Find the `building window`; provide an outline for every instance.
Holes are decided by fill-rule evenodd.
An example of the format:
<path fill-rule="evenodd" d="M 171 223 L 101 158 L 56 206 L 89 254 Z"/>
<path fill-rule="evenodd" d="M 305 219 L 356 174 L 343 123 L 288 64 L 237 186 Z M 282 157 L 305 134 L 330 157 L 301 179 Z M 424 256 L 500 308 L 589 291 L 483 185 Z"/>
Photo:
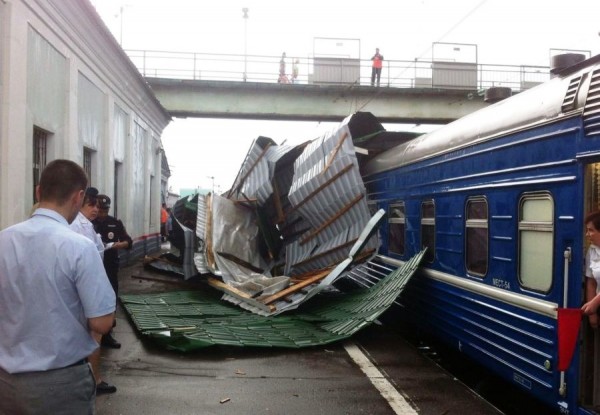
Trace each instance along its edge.
<path fill-rule="evenodd" d="M 433 263 L 435 256 L 435 209 L 433 201 L 424 201 L 421 206 L 421 248 L 428 248 L 424 259 L 426 262 Z"/>
<path fill-rule="evenodd" d="M 92 160 L 93 150 L 84 147 L 83 152 L 83 168 L 88 177 L 88 181 L 89 181 L 88 185 L 91 186 L 93 181 L 92 178 Z"/>
<path fill-rule="evenodd" d="M 405 232 L 406 228 L 405 207 L 404 202 L 398 202 L 389 205 L 388 211 L 389 225 L 389 234 L 388 247 L 389 253 L 392 253 L 400 255 L 404 255 L 405 251 Z"/>
<path fill-rule="evenodd" d="M 522 287 L 546 293 L 552 286 L 553 272 L 553 253 L 554 219 L 553 202 L 550 194 L 527 194 L 521 199 L 519 209 L 519 223 L 518 227 L 519 235 L 519 280 Z"/>
<path fill-rule="evenodd" d="M 41 174 L 47 163 L 48 132 L 34 126 L 33 131 L 33 201 L 37 202 L 36 193 L 36 189 L 39 183 Z"/>
<path fill-rule="evenodd" d="M 482 197 L 475 197 L 467 200 L 466 211 L 465 233 L 466 237 L 465 243 L 466 247 L 465 251 L 466 255 L 465 264 L 466 262 L 466 268 L 469 273 L 481 276 L 485 276 L 488 268 L 488 208 L 487 201 Z"/>

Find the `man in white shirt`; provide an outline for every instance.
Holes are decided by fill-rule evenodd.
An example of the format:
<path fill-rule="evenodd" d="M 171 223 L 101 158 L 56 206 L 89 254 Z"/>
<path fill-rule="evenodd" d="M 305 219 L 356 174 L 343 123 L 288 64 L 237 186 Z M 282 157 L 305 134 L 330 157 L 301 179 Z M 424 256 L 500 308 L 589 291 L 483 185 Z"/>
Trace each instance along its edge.
<path fill-rule="evenodd" d="M 69 226 L 79 212 L 87 185 L 87 176 L 80 166 L 70 160 L 55 160 L 47 165 L 43 171 L 36 191 L 39 207 L 29 219 L 0 231 L 0 331 L 0 413 L 57 414 L 93 414 L 95 401 L 95 381 L 86 358 L 99 346 L 89 332 L 107 333 L 113 325 L 115 306 L 115 295 L 105 273 L 102 261 L 93 242 L 71 230 Z"/>
<path fill-rule="evenodd" d="M 86 189 L 83 204 L 76 218 L 70 225 L 71 229 L 94 242 L 98 250 L 100 257 L 103 258 L 104 252 L 104 245 L 100 236 L 95 232 L 94 227 L 91 221 L 97 217 L 99 211 L 98 204 L 98 197 L 99 191 L 94 187 L 90 187 Z M 91 365 L 96 382 L 96 395 L 116 392 L 117 388 L 113 385 L 103 380 L 101 375 L 100 366 L 100 358 L 101 348 L 97 348 L 87 359 Z M 93 338 L 100 344 L 102 338 L 102 334 L 93 332 L 92 333 Z M 98 278 L 105 278 L 102 274 Z"/>
<path fill-rule="evenodd" d="M 86 237 L 95 243 L 95 244 L 102 259 L 103 258 L 104 252 L 104 245 L 100 235 L 95 230 L 91 221 L 97 217 L 99 209 L 97 202 L 97 198 L 99 191 L 94 187 L 90 187 L 86 189 L 82 206 L 76 218 L 70 225 L 71 229 L 80 234 Z"/>

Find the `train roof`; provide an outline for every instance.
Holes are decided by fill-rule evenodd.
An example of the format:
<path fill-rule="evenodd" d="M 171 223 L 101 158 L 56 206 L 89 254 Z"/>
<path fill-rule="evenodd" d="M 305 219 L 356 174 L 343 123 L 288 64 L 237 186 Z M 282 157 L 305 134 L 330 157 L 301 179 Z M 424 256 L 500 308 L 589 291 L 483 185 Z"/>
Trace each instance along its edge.
<path fill-rule="evenodd" d="M 595 69 L 600 74 L 600 54 L 556 73 L 555 77 L 542 84 L 465 116 L 434 131 L 420 136 L 374 156 L 364 167 L 363 174 L 370 175 L 382 172 L 447 153 L 468 146 L 500 136 L 516 130 L 547 122 L 561 116 L 567 116 L 583 110 L 592 76 L 586 76 Z"/>

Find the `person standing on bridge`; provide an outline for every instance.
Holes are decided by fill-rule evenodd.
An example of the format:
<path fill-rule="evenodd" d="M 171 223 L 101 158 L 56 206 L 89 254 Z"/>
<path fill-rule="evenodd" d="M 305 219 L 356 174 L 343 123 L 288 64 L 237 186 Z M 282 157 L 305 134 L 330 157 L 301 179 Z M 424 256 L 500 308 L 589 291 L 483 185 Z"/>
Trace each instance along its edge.
<path fill-rule="evenodd" d="M 289 80 L 286 74 L 286 61 L 285 63 L 286 54 L 287 53 L 283 52 L 280 62 L 279 68 L 279 72 L 278 83 L 289 83 Z"/>
<path fill-rule="evenodd" d="M 297 80 L 299 72 L 299 59 L 296 58 L 293 62 L 292 67 L 292 74 L 291 83 L 294 84 L 298 82 Z"/>
<path fill-rule="evenodd" d="M 375 80 L 377 80 L 377 87 L 381 86 L 380 85 L 380 81 L 381 73 L 384 57 L 380 53 L 378 48 L 376 48 L 376 52 L 371 59 L 373 61 L 372 65 L 371 86 L 374 86 Z"/>

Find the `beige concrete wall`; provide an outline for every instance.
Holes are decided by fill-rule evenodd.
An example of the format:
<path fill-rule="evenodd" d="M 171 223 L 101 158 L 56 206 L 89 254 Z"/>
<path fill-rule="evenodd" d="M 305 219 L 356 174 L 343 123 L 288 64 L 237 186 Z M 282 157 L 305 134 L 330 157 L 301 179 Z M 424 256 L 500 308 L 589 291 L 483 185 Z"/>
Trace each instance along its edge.
<path fill-rule="evenodd" d="M 134 238 L 159 232 L 161 169 L 161 135 L 170 118 L 87 0 L 0 0 L 0 227 L 4 228 L 26 218 L 33 203 L 33 129 L 35 125 L 49 133 L 47 161 L 65 157 L 83 164 L 83 147 L 92 150 L 92 184 L 115 200 L 115 162 L 121 163 L 119 182 L 116 198 L 118 202 L 118 214 Z M 144 131 L 143 137 L 135 149 L 133 139 L 137 128 Z"/>

